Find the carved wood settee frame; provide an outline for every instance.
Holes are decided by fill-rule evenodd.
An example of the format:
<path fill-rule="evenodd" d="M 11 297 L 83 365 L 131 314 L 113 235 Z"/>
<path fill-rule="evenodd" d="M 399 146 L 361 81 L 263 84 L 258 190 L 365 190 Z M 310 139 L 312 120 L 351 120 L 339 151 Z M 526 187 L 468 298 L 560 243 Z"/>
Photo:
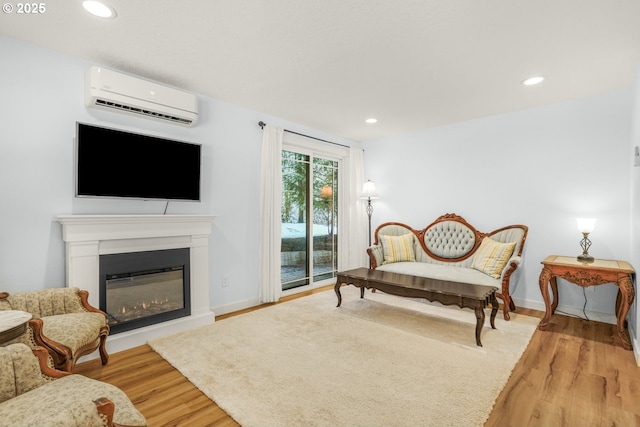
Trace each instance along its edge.
<path fill-rule="evenodd" d="M 405 224 L 398 222 L 386 222 L 377 227 L 374 234 L 374 244 L 366 250 L 370 260 L 370 268 L 375 269 L 381 265 L 381 249 L 380 234 L 388 227 L 400 227 L 415 235 L 417 241 L 423 252 L 423 260 L 444 265 L 450 263 L 452 268 L 460 267 L 464 268 L 463 264 L 469 264 L 481 245 L 483 239 L 487 237 L 501 241 L 515 241 L 516 245 L 512 254 L 500 277 L 499 288 L 501 292 L 496 292 L 496 296 L 503 301 L 503 315 L 505 320 L 510 320 L 509 311 L 515 311 L 516 307 L 510 295 L 510 284 L 512 275 L 522 262 L 522 255 L 528 232 L 528 226 L 520 224 L 505 226 L 490 232 L 482 232 L 478 230 L 462 217 L 454 213 L 448 213 L 439 217 L 423 229 L 415 229 Z M 434 250 L 428 239 L 433 237 L 433 230 L 436 230 L 445 223 L 456 223 L 468 230 L 473 236 L 473 245 L 463 251 L 458 255 L 450 255 L 446 256 Z"/>

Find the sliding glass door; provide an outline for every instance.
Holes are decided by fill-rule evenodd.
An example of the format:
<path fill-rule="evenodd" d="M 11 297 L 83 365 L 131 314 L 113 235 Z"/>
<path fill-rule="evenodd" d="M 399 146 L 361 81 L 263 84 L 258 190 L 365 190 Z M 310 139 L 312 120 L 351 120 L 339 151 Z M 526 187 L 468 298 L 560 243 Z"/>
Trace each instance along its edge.
<path fill-rule="evenodd" d="M 337 271 L 338 225 L 338 182 L 339 162 L 304 150 L 283 150 L 282 155 L 282 237 L 281 260 L 282 289 L 287 290 L 316 283 L 323 280 L 335 277 Z"/>

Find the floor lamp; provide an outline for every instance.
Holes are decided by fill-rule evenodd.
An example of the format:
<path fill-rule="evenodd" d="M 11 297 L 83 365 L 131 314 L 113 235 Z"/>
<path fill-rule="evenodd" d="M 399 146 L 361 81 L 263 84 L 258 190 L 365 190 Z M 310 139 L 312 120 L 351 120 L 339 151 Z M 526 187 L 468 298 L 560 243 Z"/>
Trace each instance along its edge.
<path fill-rule="evenodd" d="M 367 200 L 366 212 L 368 216 L 368 247 L 370 247 L 372 243 L 371 240 L 372 233 L 371 232 L 371 218 L 373 211 L 373 207 L 371 201 L 380 197 L 377 192 L 375 186 L 374 182 L 369 180 L 364 183 L 362 192 L 361 199 Z"/>

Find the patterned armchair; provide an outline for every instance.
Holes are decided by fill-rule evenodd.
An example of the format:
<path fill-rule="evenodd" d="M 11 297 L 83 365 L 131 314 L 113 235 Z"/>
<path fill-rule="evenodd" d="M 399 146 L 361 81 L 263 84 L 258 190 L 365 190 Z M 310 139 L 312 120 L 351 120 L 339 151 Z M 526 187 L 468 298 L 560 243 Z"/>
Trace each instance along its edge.
<path fill-rule="evenodd" d="M 106 340 L 109 330 L 105 313 L 92 306 L 88 302 L 88 291 L 82 291 L 77 288 L 55 288 L 37 291 L 11 294 L 4 292 L 0 293 L 0 310 L 19 310 L 31 313 L 33 317 L 29 322 L 27 333 L 10 342 L 22 342 L 32 347 L 41 346 L 48 350 L 57 369 L 71 372 L 79 357 L 93 352 L 99 348 L 102 365 L 107 364 L 109 356 L 105 348 Z"/>
<path fill-rule="evenodd" d="M 39 347 L 32 349 L 21 343 L 16 343 L 0 348 L 0 427 L 11 426 L 48 426 L 52 427 L 93 426 L 146 426 L 146 419 L 134 406 L 124 392 L 115 386 L 79 375 L 52 369 L 48 365 L 49 356 L 46 349 Z"/>

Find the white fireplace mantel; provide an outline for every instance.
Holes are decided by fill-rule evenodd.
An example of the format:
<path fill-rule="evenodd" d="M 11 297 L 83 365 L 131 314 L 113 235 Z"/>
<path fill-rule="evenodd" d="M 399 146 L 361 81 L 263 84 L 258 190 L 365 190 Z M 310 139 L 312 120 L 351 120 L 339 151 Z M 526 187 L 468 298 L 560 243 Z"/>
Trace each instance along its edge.
<path fill-rule="evenodd" d="M 144 344 L 151 338 L 178 332 L 213 322 L 214 314 L 210 309 L 209 264 L 208 249 L 214 215 L 60 215 L 56 218 L 62 226 L 62 237 L 66 247 L 66 285 L 89 291 L 89 303 L 99 308 L 99 255 L 169 249 L 190 248 L 190 255 L 191 316 L 176 319 L 110 336 L 107 340 L 108 352 L 118 351 Z"/>

